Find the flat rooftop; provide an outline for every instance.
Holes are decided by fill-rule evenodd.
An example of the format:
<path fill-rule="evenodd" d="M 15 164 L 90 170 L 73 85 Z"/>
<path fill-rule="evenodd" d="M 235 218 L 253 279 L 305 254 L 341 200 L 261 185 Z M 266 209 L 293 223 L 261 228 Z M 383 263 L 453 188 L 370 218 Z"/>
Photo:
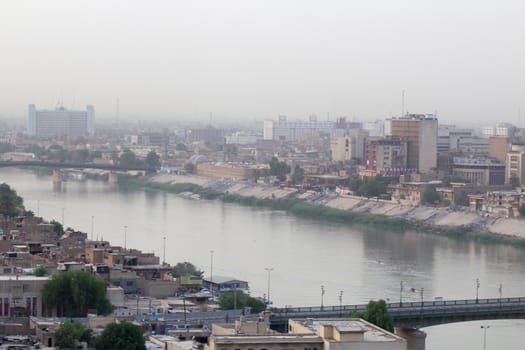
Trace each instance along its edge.
<path fill-rule="evenodd" d="M 401 338 L 387 331 L 363 321 L 359 319 L 302 319 L 298 320 L 292 320 L 312 330 L 317 334 L 320 334 L 320 329 L 322 325 L 330 325 L 336 328 L 340 333 L 359 332 L 363 332 L 364 341 L 367 342 L 399 341 Z"/>

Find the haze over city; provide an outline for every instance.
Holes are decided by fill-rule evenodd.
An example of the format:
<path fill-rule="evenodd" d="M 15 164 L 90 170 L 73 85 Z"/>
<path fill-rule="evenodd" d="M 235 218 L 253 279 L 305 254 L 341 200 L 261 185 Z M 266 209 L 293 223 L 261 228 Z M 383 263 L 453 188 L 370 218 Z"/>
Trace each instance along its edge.
<path fill-rule="evenodd" d="M 519 126 L 519 108 L 525 106 L 524 78 L 525 26 L 523 19 L 524 3 L 518 0 L 490 1 L 329 1 L 232 1 L 74 1 L 5 1 L 0 4 L 0 41 L 2 45 L 2 64 L 0 68 L 0 116 L 26 122 L 27 104 L 34 103 L 41 108 L 54 108 L 59 102 L 68 108 L 82 108 L 89 104 L 96 106 L 98 121 L 115 119 L 117 97 L 120 102 L 120 119 L 150 121 L 163 119 L 208 120 L 211 112 L 215 120 L 246 120 L 275 118 L 280 114 L 303 119 L 312 113 L 323 119 L 344 116 L 365 121 L 401 114 L 401 94 L 405 91 L 405 110 L 414 113 L 437 113 L 440 122 L 463 123 L 509 121 Z"/>

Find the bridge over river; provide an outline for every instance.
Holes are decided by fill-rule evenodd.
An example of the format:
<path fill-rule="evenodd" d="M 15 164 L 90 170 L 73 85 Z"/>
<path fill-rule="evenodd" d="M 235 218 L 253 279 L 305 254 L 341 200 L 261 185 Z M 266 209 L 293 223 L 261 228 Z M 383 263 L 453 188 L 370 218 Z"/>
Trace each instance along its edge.
<path fill-rule="evenodd" d="M 387 307 L 393 318 L 395 327 L 418 328 L 448 323 L 478 320 L 499 319 L 514 319 L 525 318 L 525 297 L 507 298 L 432 301 L 387 303 Z M 291 318 L 332 318 L 345 317 L 354 312 L 366 311 L 366 304 L 359 305 L 347 305 L 316 307 L 279 308 L 271 309 L 270 321 L 273 328 L 283 328 L 287 324 L 287 320 Z"/>

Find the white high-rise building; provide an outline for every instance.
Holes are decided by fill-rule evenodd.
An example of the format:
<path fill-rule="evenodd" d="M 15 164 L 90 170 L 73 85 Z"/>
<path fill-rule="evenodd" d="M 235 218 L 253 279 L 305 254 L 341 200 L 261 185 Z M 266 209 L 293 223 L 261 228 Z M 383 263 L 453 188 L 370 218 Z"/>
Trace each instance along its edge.
<path fill-rule="evenodd" d="M 287 121 L 286 116 L 279 116 L 279 120 L 268 120 L 264 121 L 264 139 L 267 140 L 290 142 L 298 141 L 315 133 L 322 132 L 332 134 L 335 129 L 335 123 L 331 121 L 318 121 L 315 116 L 310 116 L 309 121 Z"/>
<path fill-rule="evenodd" d="M 93 136 L 95 132 L 94 123 L 94 116 L 95 114 L 93 106 L 88 105 L 85 111 L 76 111 L 68 110 L 63 107 L 60 107 L 54 110 L 37 110 L 34 104 L 28 105 L 28 134 L 33 136 L 44 137 L 71 136 Z"/>

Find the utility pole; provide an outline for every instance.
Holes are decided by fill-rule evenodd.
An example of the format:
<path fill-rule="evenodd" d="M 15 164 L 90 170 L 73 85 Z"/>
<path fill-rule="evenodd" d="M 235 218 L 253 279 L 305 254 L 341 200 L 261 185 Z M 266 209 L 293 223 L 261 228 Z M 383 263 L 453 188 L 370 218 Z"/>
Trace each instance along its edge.
<path fill-rule="evenodd" d="M 94 226 L 94 216 L 91 216 L 91 239 L 93 242 Z"/>
<path fill-rule="evenodd" d="M 166 250 L 166 238 L 164 235 L 163 240 L 163 266 L 166 262 L 165 258 Z"/>
<path fill-rule="evenodd" d="M 321 285 L 321 311 L 323 310 L 324 306 L 324 296 L 325 292 L 324 285 Z"/>
<path fill-rule="evenodd" d="M 213 285 L 213 258 L 214 250 L 210 250 L 210 289 L 212 297 L 212 300 L 214 296 Z"/>
<path fill-rule="evenodd" d="M 271 271 L 275 270 L 272 268 L 265 268 L 268 274 L 267 283 L 267 304 L 268 306 L 271 302 L 270 295 L 270 277 Z"/>
<path fill-rule="evenodd" d="M 124 227 L 124 247 L 125 251 L 127 247 L 127 230 L 128 226 L 126 224 Z"/>
<path fill-rule="evenodd" d="M 402 300 L 403 286 L 404 288 L 403 284 L 403 281 L 400 281 L 400 308 L 402 305 Z"/>

